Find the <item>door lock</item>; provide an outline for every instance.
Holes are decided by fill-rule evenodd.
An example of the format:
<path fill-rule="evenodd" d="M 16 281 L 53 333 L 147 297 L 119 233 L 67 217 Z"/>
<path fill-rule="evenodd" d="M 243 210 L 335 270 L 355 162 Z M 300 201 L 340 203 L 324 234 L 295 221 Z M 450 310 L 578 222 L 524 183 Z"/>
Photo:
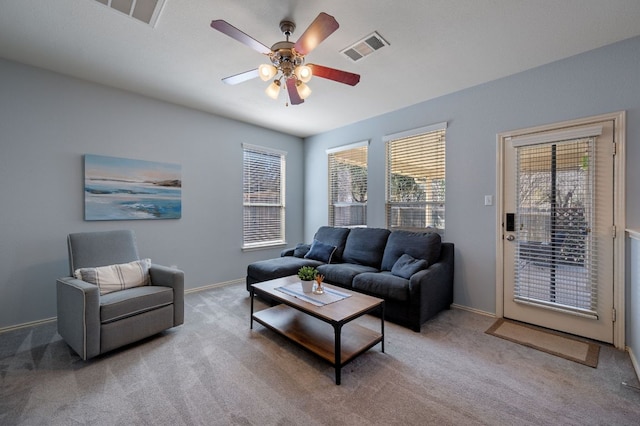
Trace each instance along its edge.
<path fill-rule="evenodd" d="M 515 213 L 506 213 L 506 231 L 509 232 L 514 232 L 515 230 Z"/>

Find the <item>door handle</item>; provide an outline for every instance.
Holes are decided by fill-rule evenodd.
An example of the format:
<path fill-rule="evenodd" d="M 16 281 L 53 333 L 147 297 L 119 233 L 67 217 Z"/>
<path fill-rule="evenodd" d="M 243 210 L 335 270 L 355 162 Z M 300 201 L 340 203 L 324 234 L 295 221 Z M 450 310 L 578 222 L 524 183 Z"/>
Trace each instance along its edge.
<path fill-rule="evenodd" d="M 509 241 L 513 241 L 515 240 L 515 236 L 511 234 L 509 235 L 505 238 Z"/>

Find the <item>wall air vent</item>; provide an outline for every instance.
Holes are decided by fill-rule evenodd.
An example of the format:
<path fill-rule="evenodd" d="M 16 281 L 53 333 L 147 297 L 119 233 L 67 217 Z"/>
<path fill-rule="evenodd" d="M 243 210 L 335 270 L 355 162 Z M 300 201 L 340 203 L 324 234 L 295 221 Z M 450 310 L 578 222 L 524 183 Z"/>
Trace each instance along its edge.
<path fill-rule="evenodd" d="M 374 32 L 366 37 L 339 52 L 355 62 L 360 60 L 385 46 L 389 46 L 389 43 L 381 37 L 379 33 Z"/>
<path fill-rule="evenodd" d="M 95 0 L 95 1 L 135 19 L 141 21 L 154 27 L 166 0 Z"/>

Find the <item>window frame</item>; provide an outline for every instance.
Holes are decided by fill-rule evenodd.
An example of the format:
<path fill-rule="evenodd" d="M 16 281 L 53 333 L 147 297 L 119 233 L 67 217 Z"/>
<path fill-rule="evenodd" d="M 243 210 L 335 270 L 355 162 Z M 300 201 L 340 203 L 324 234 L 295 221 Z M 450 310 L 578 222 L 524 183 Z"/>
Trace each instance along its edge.
<path fill-rule="evenodd" d="M 325 150 L 327 155 L 328 185 L 328 199 L 327 203 L 328 213 L 328 225 L 348 228 L 359 227 L 367 227 L 367 201 L 361 202 L 353 202 L 347 203 L 334 200 L 333 183 L 332 156 L 338 153 L 343 153 L 347 151 L 358 150 L 362 148 L 366 148 L 366 164 L 365 162 L 366 174 L 364 181 L 366 188 L 365 194 L 368 199 L 368 156 L 369 140 L 366 140 Z M 342 207 L 347 206 L 352 207 L 361 206 L 363 211 L 362 215 L 364 223 L 358 224 L 351 224 L 353 223 L 338 225 L 335 224 L 335 207 L 342 203 Z"/>
<path fill-rule="evenodd" d="M 447 122 L 442 122 L 433 125 L 417 128 L 387 135 L 382 138 L 385 145 L 385 215 L 386 227 L 391 230 L 405 230 L 415 232 L 423 232 L 428 229 L 434 229 L 443 236 L 446 228 L 445 222 L 446 202 L 446 136 Z M 442 141 L 443 145 L 441 163 L 442 161 L 442 199 L 427 201 L 415 201 L 405 202 L 391 201 L 392 192 L 392 176 L 393 158 L 390 158 L 391 143 L 405 141 L 408 139 L 430 134 L 435 132 L 443 132 Z M 438 206 L 442 213 L 442 227 L 434 226 L 425 220 L 425 227 L 396 226 L 392 222 L 392 210 L 401 204 L 416 206 L 425 208 L 430 205 L 434 206 Z"/>
<path fill-rule="evenodd" d="M 242 143 L 242 150 L 243 159 L 242 166 L 242 201 L 243 205 L 242 220 L 242 250 L 245 251 L 286 245 L 285 231 L 286 227 L 285 217 L 286 207 L 285 197 L 286 193 L 286 160 L 287 152 L 272 148 L 250 144 Z M 251 170 L 247 170 L 248 163 L 247 158 L 247 152 L 265 155 L 271 157 L 279 157 L 279 179 L 278 198 L 279 202 L 274 203 L 264 202 L 252 202 L 248 196 L 251 192 L 247 192 L 247 177 L 251 177 Z M 279 223 L 279 229 L 275 229 L 279 237 L 256 241 L 252 240 L 248 242 L 248 237 L 256 227 L 247 228 L 248 223 L 247 218 L 247 209 L 254 207 L 277 207 L 279 210 L 279 219 L 275 220 Z M 264 226 L 264 221 L 260 223 Z"/>

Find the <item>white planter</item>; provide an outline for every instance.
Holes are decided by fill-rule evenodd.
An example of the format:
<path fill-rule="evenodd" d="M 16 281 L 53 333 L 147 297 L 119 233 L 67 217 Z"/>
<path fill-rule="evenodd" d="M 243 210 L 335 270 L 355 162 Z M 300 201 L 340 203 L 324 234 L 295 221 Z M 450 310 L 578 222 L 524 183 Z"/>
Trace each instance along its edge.
<path fill-rule="evenodd" d="M 314 282 L 313 280 L 307 281 L 301 280 L 302 289 L 304 293 L 309 293 L 312 291 Z"/>

